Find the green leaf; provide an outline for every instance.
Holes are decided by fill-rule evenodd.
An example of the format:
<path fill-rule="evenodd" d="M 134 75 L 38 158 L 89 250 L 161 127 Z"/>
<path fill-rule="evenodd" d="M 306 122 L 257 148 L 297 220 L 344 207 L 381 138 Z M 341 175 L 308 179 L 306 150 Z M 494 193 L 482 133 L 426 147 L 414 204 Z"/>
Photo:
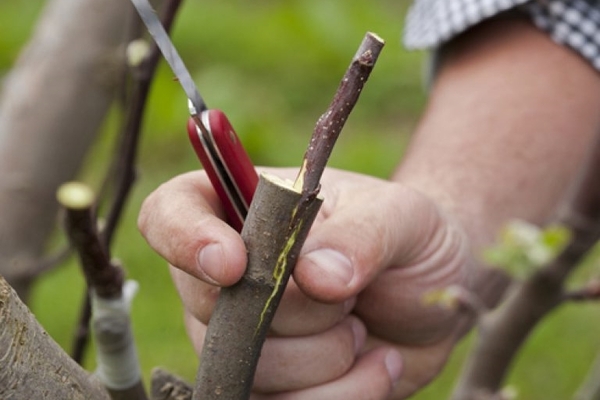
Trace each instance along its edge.
<path fill-rule="evenodd" d="M 512 220 L 500 232 L 498 243 L 483 251 L 483 259 L 487 264 L 504 269 L 517 278 L 523 278 L 529 275 L 533 270 L 549 263 L 561 252 L 568 243 L 571 237 L 571 233 L 565 226 L 554 224 L 542 229 L 525 221 L 519 220 Z"/>

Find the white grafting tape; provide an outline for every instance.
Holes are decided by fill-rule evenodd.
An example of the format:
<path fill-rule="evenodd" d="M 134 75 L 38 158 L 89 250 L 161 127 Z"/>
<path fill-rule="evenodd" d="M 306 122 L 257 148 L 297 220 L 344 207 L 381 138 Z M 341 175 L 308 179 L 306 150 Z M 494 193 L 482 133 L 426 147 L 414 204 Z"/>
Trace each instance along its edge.
<path fill-rule="evenodd" d="M 110 389 L 121 390 L 130 388 L 141 379 L 141 373 L 137 357 L 137 353 L 131 332 L 130 315 L 131 304 L 139 286 L 136 281 L 128 280 L 123 287 L 123 297 L 115 299 L 101 299 L 92 291 L 91 295 L 92 305 L 92 325 L 96 341 L 97 363 L 96 375 L 105 386 Z"/>

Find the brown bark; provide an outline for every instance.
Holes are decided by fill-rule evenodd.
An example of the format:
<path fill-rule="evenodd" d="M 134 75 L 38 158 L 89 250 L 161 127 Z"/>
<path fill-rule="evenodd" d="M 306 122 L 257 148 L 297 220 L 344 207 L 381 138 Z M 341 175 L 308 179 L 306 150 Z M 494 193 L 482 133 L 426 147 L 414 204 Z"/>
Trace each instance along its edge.
<path fill-rule="evenodd" d="M 59 201 L 65 208 L 66 229 L 71 243 L 79 256 L 80 262 L 91 296 L 93 330 L 98 364 L 97 373 L 100 380 L 109 391 L 113 400 L 127 399 L 134 400 L 147 400 L 139 371 L 139 364 L 131 327 L 129 305 L 130 298 L 125 294 L 122 269 L 111 262 L 107 249 L 100 236 L 93 210 L 96 200 L 94 192 L 84 184 L 71 182 L 61 186 L 57 195 Z"/>
<path fill-rule="evenodd" d="M 151 400 L 192 400 L 193 388 L 181 378 L 175 376 L 164 370 L 156 367 L 152 372 Z"/>
<path fill-rule="evenodd" d="M 90 376 L 73 361 L 69 357 L 47 334 L 5 280 L 0 276 L 0 347 L 2 354 L 0 358 L 0 399 L 58 399 L 109 400 L 109 395 L 95 378 Z"/>
<path fill-rule="evenodd" d="M 375 34 L 368 32 L 365 36 L 343 78 L 327 111 L 318 119 L 310 142 L 304 157 L 303 165 L 295 184 L 296 188 L 301 188 L 308 193 L 318 190 L 320 179 L 335 143 L 341 132 L 366 83 L 384 45 L 384 41 Z"/>
<path fill-rule="evenodd" d="M 260 352 L 272 319 L 302 246 L 321 204 L 316 194 L 308 198 L 281 182 L 262 175 L 241 234 L 248 251 L 248 265 L 244 277 L 234 286 L 222 289 L 208 327 L 201 356 L 194 399 L 244 399 L 249 397 Z"/>
<path fill-rule="evenodd" d="M 29 44 L 6 79 L 0 101 L 0 272 L 15 288 L 22 298 L 26 299 L 30 282 L 38 272 L 39 259 L 48 235 L 54 227 L 57 206 L 54 196 L 58 185 L 73 178 L 79 169 L 85 154 L 95 137 L 120 81 L 124 59 L 121 55 L 125 29 L 131 7 L 128 2 L 120 0 L 52 0 L 47 4 Z"/>
<path fill-rule="evenodd" d="M 107 299 L 121 297 L 124 275 L 122 269 L 111 262 L 108 250 L 102 240 L 98 231 L 96 218 L 93 211 L 96 200 L 92 189 L 81 183 L 71 182 L 63 185 L 59 188 L 58 195 L 59 202 L 65 209 L 65 228 L 72 246 L 77 252 L 88 287 L 92 288 L 99 297 Z"/>

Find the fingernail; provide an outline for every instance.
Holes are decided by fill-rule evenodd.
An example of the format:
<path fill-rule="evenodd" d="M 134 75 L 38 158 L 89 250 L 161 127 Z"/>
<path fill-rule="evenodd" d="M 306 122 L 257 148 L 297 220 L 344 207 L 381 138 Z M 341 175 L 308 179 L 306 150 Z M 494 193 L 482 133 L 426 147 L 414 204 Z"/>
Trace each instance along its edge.
<path fill-rule="evenodd" d="M 339 280 L 343 285 L 347 286 L 351 281 L 354 275 L 354 270 L 350 261 L 347 257 L 338 251 L 330 249 L 319 249 L 306 254 L 304 257 L 319 267 L 327 273 Z"/>
<path fill-rule="evenodd" d="M 342 317 L 344 317 L 346 316 L 352 311 L 356 304 L 357 299 L 356 297 L 352 297 L 344 302 L 343 305 Z"/>
<path fill-rule="evenodd" d="M 356 354 L 359 354 L 363 349 L 365 342 L 367 334 L 366 330 L 363 324 L 358 321 L 358 319 L 352 319 L 351 324 L 351 328 L 353 333 L 354 339 L 354 349 Z"/>
<path fill-rule="evenodd" d="M 197 257 L 198 263 L 198 268 L 201 275 L 203 275 L 199 277 L 213 284 L 218 284 L 214 277 L 219 277 L 223 268 L 224 258 L 224 252 L 221 245 L 215 243 L 207 245 L 201 249 Z"/>
<path fill-rule="evenodd" d="M 384 360 L 385 366 L 392 383 L 396 383 L 400 378 L 402 370 L 402 358 L 400 354 L 395 350 L 389 351 Z"/>

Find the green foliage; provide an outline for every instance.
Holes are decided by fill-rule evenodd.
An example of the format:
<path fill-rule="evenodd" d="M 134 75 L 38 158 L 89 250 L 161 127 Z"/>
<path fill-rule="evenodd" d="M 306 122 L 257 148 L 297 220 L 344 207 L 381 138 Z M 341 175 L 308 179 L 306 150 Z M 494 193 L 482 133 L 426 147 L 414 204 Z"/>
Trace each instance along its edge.
<path fill-rule="evenodd" d="M 570 241 L 571 233 L 566 227 L 559 225 L 551 225 L 542 229 L 536 226 L 521 220 L 513 220 L 501 230 L 498 243 L 484 252 L 484 260 L 490 265 L 503 268 L 517 278 L 524 278 L 530 275 L 531 271 L 549 263 L 559 254 Z"/>

